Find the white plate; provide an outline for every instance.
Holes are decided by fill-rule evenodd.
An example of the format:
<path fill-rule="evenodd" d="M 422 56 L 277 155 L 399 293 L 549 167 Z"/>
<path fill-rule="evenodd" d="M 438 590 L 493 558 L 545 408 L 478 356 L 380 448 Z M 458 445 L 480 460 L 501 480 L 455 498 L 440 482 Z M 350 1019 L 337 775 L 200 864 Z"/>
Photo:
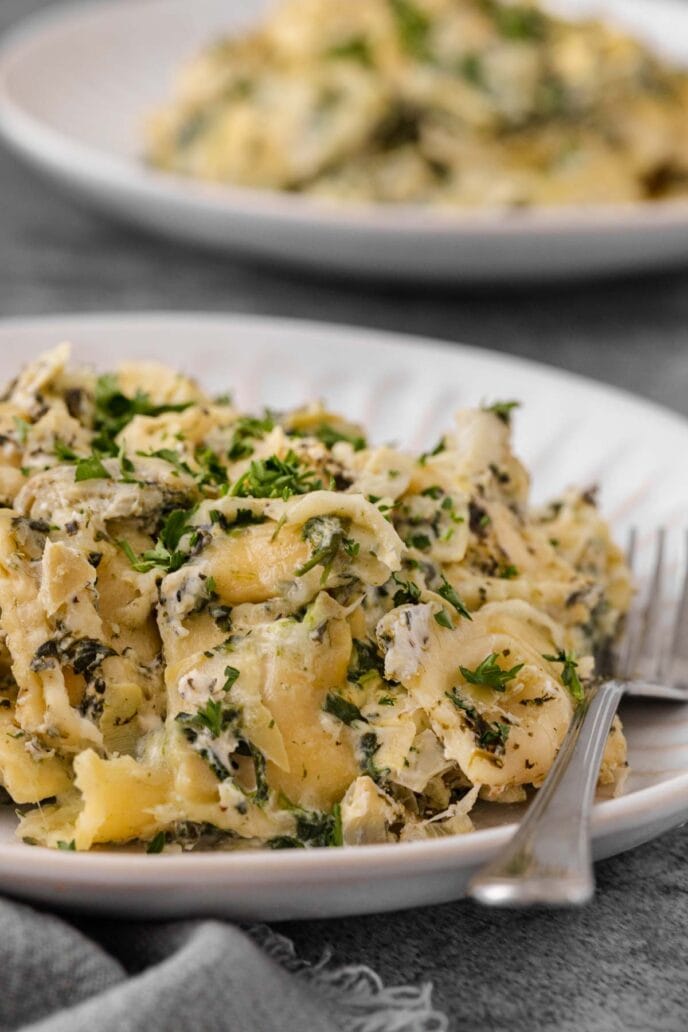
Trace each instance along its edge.
<path fill-rule="evenodd" d="M 603 508 L 620 535 L 632 523 L 649 533 L 659 523 L 679 530 L 688 515 L 688 482 L 677 474 L 677 457 L 688 454 L 688 424 L 679 417 L 620 391 L 533 363 L 457 345 L 452 346 L 371 331 L 278 320 L 193 316 L 66 317 L 0 324 L 0 382 L 15 374 L 17 363 L 64 338 L 74 341 L 76 357 L 106 369 L 126 357 L 157 358 L 191 372 L 215 393 L 230 387 L 241 406 L 286 406 L 319 396 L 369 425 L 374 440 L 393 440 L 417 450 L 434 442 L 456 407 L 499 397 L 520 398 L 525 405 L 517 417 L 517 448 L 535 474 L 535 496 L 552 496 L 570 483 L 603 482 Z M 154 856 L 105 851 L 86 854 L 63 853 L 24 845 L 14 839 L 15 818 L 10 808 L 0 808 L 0 890 L 55 905 L 135 915 L 223 914 L 238 918 L 275 919 L 339 915 L 387 910 L 459 898 L 476 866 L 492 856 L 513 830 L 514 808 L 492 807 L 489 819 L 496 826 L 465 836 L 427 842 L 344 849 Z M 594 845 L 597 858 L 615 854 L 649 839 L 688 818 L 688 707 L 636 703 L 624 711 L 632 770 L 623 797 L 597 803 L 594 819 Z"/>
<path fill-rule="evenodd" d="M 206 184 L 147 169 L 140 157 L 144 116 L 168 96 L 177 66 L 218 33 L 241 29 L 261 16 L 271 0 L 108 0 L 104 3 L 51 8 L 9 35 L 0 54 L 0 132 L 19 153 L 74 194 L 116 216 L 182 241 L 361 275 L 448 282 L 538 279 L 649 269 L 688 259 L 688 200 L 538 211 L 450 213 L 409 206 L 337 205 L 300 196 Z M 679 0 L 559 0 L 557 8 L 606 13 L 673 57 L 688 64 L 688 4 Z"/>

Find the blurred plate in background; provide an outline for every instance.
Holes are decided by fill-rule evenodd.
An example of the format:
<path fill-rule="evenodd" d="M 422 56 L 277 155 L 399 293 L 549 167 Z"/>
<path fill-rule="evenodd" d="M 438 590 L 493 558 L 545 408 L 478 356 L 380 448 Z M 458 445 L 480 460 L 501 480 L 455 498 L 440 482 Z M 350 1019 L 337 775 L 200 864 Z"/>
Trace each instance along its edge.
<path fill-rule="evenodd" d="M 688 200 L 542 210 L 451 212 L 404 205 L 339 204 L 297 195 L 202 183 L 150 170 L 141 159 L 144 116 L 168 96 L 178 66 L 207 42 L 259 20 L 271 5 L 267 0 L 108 0 L 93 5 L 54 6 L 8 35 L 0 53 L 0 133 L 26 159 L 75 194 L 107 212 L 190 245 L 194 243 L 351 275 L 438 282 L 514 281 L 645 270 L 688 260 Z M 675 60 L 688 64 L 688 4 L 676 0 L 558 0 L 554 9 L 608 15 Z"/>

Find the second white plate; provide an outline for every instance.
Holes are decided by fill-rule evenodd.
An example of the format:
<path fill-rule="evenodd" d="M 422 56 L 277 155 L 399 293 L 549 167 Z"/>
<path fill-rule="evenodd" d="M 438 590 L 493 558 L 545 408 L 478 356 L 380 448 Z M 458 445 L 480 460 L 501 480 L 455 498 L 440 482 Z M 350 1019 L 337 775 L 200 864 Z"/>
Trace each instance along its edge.
<path fill-rule="evenodd" d="M 688 200 L 538 211 L 454 213 L 409 206 L 337 205 L 300 196 L 206 184 L 150 170 L 140 158 L 145 115 L 169 95 L 177 67 L 201 46 L 221 34 L 241 30 L 264 15 L 271 0 L 110 0 L 93 5 L 53 6 L 9 35 L 0 52 L 0 133 L 22 156 L 81 198 L 110 213 L 188 244 L 201 244 L 343 273 L 398 279 L 453 282 L 558 278 L 647 269 L 688 260 Z M 595 12 L 612 17 L 673 58 L 688 64 L 688 5 L 678 0 L 557 0 L 560 8 Z"/>
<path fill-rule="evenodd" d="M 370 331 L 275 320 L 190 316 L 62 317 L 0 326 L 0 383 L 16 374 L 17 355 L 25 359 L 63 339 L 73 340 L 76 358 L 106 369 L 126 358 L 149 358 L 167 362 L 197 376 L 213 393 L 230 387 L 241 407 L 287 407 L 319 396 L 369 427 L 372 438 L 418 449 L 433 444 L 457 407 L 500 397 L 522 399 L 516 427 L 516 448 L 534 474 L 535 497 L 554 496 L 569 484 L 601 483 L 603 508 L 620 540 L 630 524 L 640 527 L 640 555 L 658 524 L 667 526 L 677 540 L 688 515 L 688 482 L 677 474 L 677 457 L 688 454 L 688 422 L 653 405 L 608 387 L 532 363 L 457 345 L 451 346 Z M 30 847 L 15 840 L 16 819 L 11 807 L 0 808 L 0 891 L 57 906 L 130 915 L 168 917 L 201 913 L 270 920 L 355 914 L 441 902 L 460 897 L 472 872 L 505 842 L 520 811 L 510 807 L 491 808 L 491 826 L 464 836 L 415 843 L 335 849 L 168 855 L 160 856 L 109 851 L 69 853 Z M 650 839 L 688 818 L 688 706 L 637 703 L 623 710 L 632 771 L 621 797 L 597 803 L 594 816 L 594 850 L 600 859 Z"/>

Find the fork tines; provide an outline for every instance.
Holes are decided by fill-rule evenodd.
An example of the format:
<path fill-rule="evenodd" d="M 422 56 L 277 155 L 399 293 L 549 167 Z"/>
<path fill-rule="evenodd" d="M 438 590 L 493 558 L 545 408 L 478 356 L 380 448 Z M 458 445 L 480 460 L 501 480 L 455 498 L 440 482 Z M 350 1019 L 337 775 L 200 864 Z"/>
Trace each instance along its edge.
<path fill-rule="evenodd" d="M 657 684 L 671 684 L 688 689 L 688 532 L 680 549 L 664 527 L 660 527 L 655 533 L 651 565 L 644 581 L 646 588 L 642 590 L 643 578 L 637 604 L 633 606 L 627 618 L 625 637 L 618 656 L 617 676 L 627 679 L 635 679 Z M 635 574 L 641 557 L 640 536 L 634 527 L 629 536 L 626 560 Z"/>

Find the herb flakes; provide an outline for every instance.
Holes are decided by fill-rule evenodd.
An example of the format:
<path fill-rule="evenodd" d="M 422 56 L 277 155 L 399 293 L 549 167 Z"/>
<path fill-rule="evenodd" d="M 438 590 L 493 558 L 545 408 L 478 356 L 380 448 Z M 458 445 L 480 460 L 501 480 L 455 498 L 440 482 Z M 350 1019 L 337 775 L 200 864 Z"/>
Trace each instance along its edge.
<path fill-rule="evenodd" d="M 411 0 L 389 0 L 391 9 L 396 25 L 399 41 L 402 47 L 410 56 L 420 59 L 428 59 L 428 39 L 431 26 L 431 22 L 424 12 Z"/>
<path fill-rule="evenodd" d="M 322 489 L 322 482 L 317 476 L 315 471 L 303 463 L 293 450 L 289 450 L 283 460 L 274 455 L 264 460 L 252 461 L 249 468 L 231 487 L 229 493 L 233 497 L 278 498 L 285 500 L 295 495 L 300 495 Z"/>
<path fill-rule="evenodd" d="M 471 614 L 455 590 L 449 582 L 444 574 L 442 574 L 442 583 L 437 592 L 444 600 L 451 604 L 459 615 L 469 620 L 473 620 Z"/>
<path fill-rule="evenodd" d="M 95 406 L 94 422 L 96 433 L 93 443 L 94 450 L 103 454 L 116 455 L 118 450 L 115 439 L 124 427 L 137 415 L 156 416 L 169 412 L 182 412 L 194 403 L 190 401 L 181 403 L 157 405 L 151 402 L 150 397 L 142 391 L 137 391 L 133 398 L 123 394 L 115 375 L 108 373 L 99 377 L 96 383 L 94 402 Z"/>
<path fill-rule="evenodd" d="M 460 666 L 460 672 L 467 683 L 477 686 L 488 687 L 498 692 L 505 692 L 508 682 L 514 679 L 523 667 L 523 663 L 516 665 L 510 669 L 504 671 L 497 663 L 497 653 L 491 653 L 473 670 Z"/>
<path fill-rule="evenodd" d="M 508 400 L 506 401 L 496 401 L 490 404 L 483 404 L 481 407 L 483 411 L 492 413 L 506 425 L 510 425 L 513 411 L 521 406 L 521 402 L 514 400 Z"/>
<path fill-rule="evenodd" d="M 585 692 L 577 671 L 578 664 L 575 653 L 561 650 L 555 655 L 543 655 L 543 658 L 550 662 L 562 664 L 561 680 L 563 684 L 569 691 L 574 700 L 578 703 L 584 702 L 585 696 Z"/>

